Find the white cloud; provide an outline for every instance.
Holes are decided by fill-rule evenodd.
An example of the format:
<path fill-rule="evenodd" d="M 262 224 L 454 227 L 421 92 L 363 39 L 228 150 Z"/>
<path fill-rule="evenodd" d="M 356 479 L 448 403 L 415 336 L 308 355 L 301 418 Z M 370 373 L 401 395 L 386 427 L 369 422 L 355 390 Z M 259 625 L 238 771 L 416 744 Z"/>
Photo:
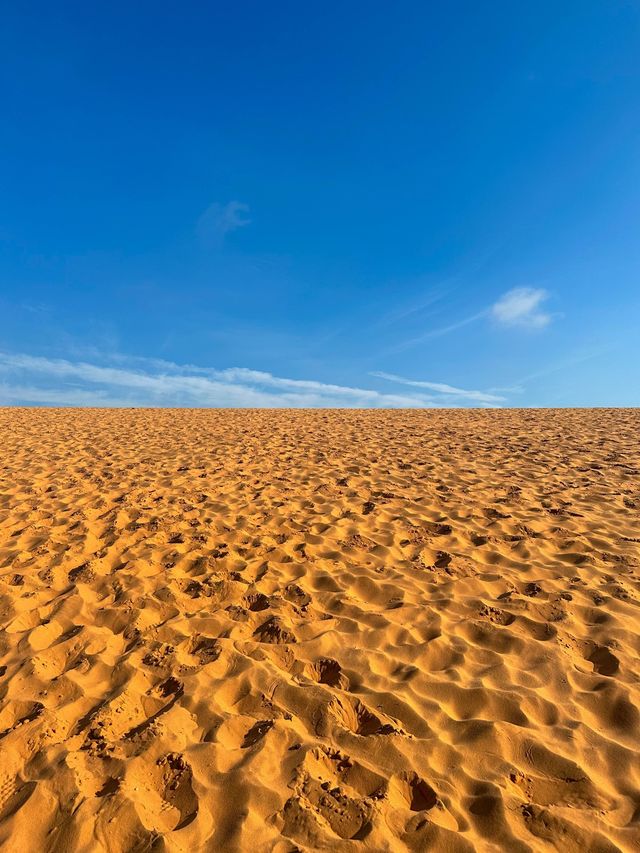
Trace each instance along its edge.
<path fill-rule="evenodd" d="M 278 408 L 415 408 L 456 407 L 462 405 L 494 405 L 504 400 L 501 396 L 480 391 L 469 391 L 441 383 L 411 380 L 391 374 L 379 373 L 372 375 L 418 389 L 416 393 L 390 394 L 371 389 L 275 376 L 268 372 L 239 367 L 220 369 L 177 364 L 161 360 L 114 356 L 103 360 L 102 364 L 0 352 L 0 405 L 29 404 L 87 406 L 120 406 Z"/>
<path fill-rule="evenodd" d="M 49 388 L 35 387 L 31 385 L 13 385 L 0 383 L 0 406 L 11 405 L 37 405 L 60 406 L 95 407 L 122 407 L 131 405 L 131 403 L 116 397 L 110 396 L 107 392 L 67 386 L 60 388 Z"/>
<path fill-rule="evenodd" d="M 540 307 L 544 301 L 548 299 L 549 294 L 543 289 L 520 287 L 511 290 L 502 295 L 494 304 L 462 319 L 437 328 L 428 330 L 414 337 L 404 341 L 388 349 L 388 353 L 398 352 L 420 344 L 432 339 L 446 335 L 488 317 L 505 326 L 514 326 L 532 329 L 540 329 L 548 325 L 552 319 L 551 315 L 543 311 Z"/>
<path fill-rule="evenodd" d="M 525 287 L 520 287 L 511 290 L 504 294 L 491 308 L 491 317 L 502 325 L 526 327 L 536 329 L 548 325 L 551 320 L 551 316 L 540 309 L 541 304 L 549 297 L 545 290 Z"/>
<path fill-rule="evenodd" d="M 60 405 L 211 407 L 296 407 L 403 408 L 432 407 L 436 405 L 431 396 L 422 394 L 408 395 L 386 394 L 374 390 L 318 382 L 277 377 L 269 373 L 241 368 L 222 370 L 179 365 L 168 362 L 136 359 L 133 363 L 144 367 L 102 365 L 18 354 L 0 353 L 0 372 L 17 381 L 0 383 L 0 403 L 38 403 Z M 119 358 L 117 364 L 122 365 L 126 360 Z"/>
<path fill-rule="evenodd" d="M 424 388 L 436 393 L 455 398 L 486 404 L 497 404 L 505 401 L 505 397 L 492 393 L 480 391 L 462 389 L 443 383 L 409 379 L 393 374 L 382 372 L 374 372 L 370 375 L 393 382 L 408 386 L 420 388 Z"/>
<path fill-rule="evenodd" d="M 248 216 L 250 207 L 246 204 L 235 200 L 223 205 L 217 202 L 211 204 L 199 218 L 196 229 L 198 237 L 206 244 L 211 244 L 222 241 L 226 234 L 251 224 L 251 220 Z"/>

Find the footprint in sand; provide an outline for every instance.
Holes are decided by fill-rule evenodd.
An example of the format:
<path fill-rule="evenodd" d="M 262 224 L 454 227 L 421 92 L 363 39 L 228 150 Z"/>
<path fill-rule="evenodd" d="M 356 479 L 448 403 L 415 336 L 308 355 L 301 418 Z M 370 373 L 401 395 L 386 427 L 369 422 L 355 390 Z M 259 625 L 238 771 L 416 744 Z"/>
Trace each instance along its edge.
<path fill-rule="evenodd" d="M 248 610 L 253 612 L 257 612 L 265 610 L 270 606 L 270 601 L 268 597 L 262 593 L 256 592 L 257 593 L 252 593 L 246 596 L 244 600 L 245 605 Z"/>
<path fill-rule="evenodd" d="M 198 814 L 199 802 L 192 785 L 193 774 L 190 766 L 180 753 L 168 753 L 153 763 L 144 758 L 133 759 L 125 778 L 124 792 L 133 800 L 141 822 L 147 829 L 162 833 L 181 829 L 193 821 Z"/>
<path fill-rule="evenodd" d="M 202 666 L 217 661 L 221 653 L 222 648 L 219 642 L 213 638 L 205 636 L 196 635 L 190 639 L 187 645 L 187 652 L 196 657 Z"/>
<path fill-rule="evenodd" d="M 620 664 L 619 660 L 609 649 L 604 646 L 595 645 L 586 658 L 593 666 L 594 672 L 606 676 L 613 676 L 618 672 Z"/>
<path fill-rule="evenodd" d="M 326 747 L 310 749 L 298 765 L 292 787 L 294 791 L 279 815 L 283 825 L 282 831 L 284 835 L 304 845 L 321 848 L 335 844 L 336 840 L 363 840 L 370 832 L 375 801 L 385 794 L 387 785 L 386 780 L 340 752 Z"/>
<path fill-rule="evenodd" d="M 331 700 L 321 716 L 319 734 L 321 729 L 330 731 L 332 726 L 336 724 L 354 734 L 365 737 L 377 735 L 388 735 L 401 733 L 401 729 L 395 720 L 380 711 L 375 711 L 358 699 L 336 695 Z"/>
<path fill-rule="evenodd" d="M 340 665 L 335 659 L 323 657 L 317 660 L 312 664 L 307 664 L 305 668 L 305 674 L 314 681 L 344 690 L 348 690 L 349 686 L 349 680 L 342 670 Z"/>
<path fill-rule="evenodd" d="M 19 729 L 23 726 L 36 720 L 44 714 L 44 705 L 38 701 L 14 700 L 7 703 L 0 714 L 0 740 L 4 738 L 10 733 Z"/>
<path fill-rule="evenodd" d="M 488 605 L 482 605 L 479 610 L 479 615 L 482 617 L 487 619 L 494 624 L 505 626 L 511 625 L 516 619 L 515 615 L 502 610 Z"/>
<path fill-rule="evenodd" d="M 301 587 L 295 584 L 288 584 L 283 591 L 283 598 L 290 603 L 302 609 L 306 608 L 311 602 L 311 596 L 304 591 Z"/>
<path fill-rule="evenodd" d="M 254 632 L 254 637 L 260 642 L 274 644 L 279 644 L 296 643 L 295 635 L 285 626 L 280 618 L 276 616 L 272 616 L 265 622 L 260 625 Z"/>

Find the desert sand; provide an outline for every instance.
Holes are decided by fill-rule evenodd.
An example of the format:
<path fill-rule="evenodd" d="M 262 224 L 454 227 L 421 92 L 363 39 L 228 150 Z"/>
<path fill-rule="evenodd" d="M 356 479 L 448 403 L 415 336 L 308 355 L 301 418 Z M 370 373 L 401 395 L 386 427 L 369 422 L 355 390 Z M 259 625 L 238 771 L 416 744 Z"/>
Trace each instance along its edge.
<path fill-rule="evenodd" d="M 638 851 L 640 845 L 640 410 L 486 411 L 295 411 L 2 409 L 0 415 L 0 845 L 3 851 L 189 851 L 538 851 Z"/>

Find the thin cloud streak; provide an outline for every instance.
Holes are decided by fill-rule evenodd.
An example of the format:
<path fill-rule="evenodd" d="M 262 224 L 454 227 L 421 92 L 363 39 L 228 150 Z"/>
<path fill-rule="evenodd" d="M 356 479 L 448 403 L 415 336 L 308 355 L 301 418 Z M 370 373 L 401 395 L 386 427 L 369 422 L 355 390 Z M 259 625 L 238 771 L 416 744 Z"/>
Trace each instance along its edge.
<path fill-rule="evenodd" d="M 553 316 L 541 310 L 540 305 L 549 298 L 549 294 L 544 289 L 524 287 L 519 287 L 506 292 L 492 305 L 468 317 L 450 324 L 429 331 L 400 343 L 385 352 L 390 353 L 400 352 L 431 339 L 437 338 L 465 327 L 483 318 L 491 318 L 495 324 L 505 327 L 518 327 L 532 330 L 545 328 L 551 321 Z"/>
<path fill-rule="evenodd" d="M 474 390 L 468 390 L 462 389 L 443 383 L 419 380 L 412 380 L 401 376 L 380 371 L 370 373 L 370 375 L 393 382 L 407 386 L 427 389 L 433 392 L 444 395 L 476 402 L 490 404 L 497 404 L 506 401 L 505 397 L 492 393 Z"/>
<path fill-rule="evenodd" d="M 112 363 L 101 364 L 17 353 L 0 353 L 0 405 L 29 404 L 86 406 L 119 406 L 275 408 L 456 408 L 466 405 L 493 406 L 505 402 L 505 397 L 490 392 L 463 389 L 441 382 L 415 380 L 380 371 L 369 375 L 415 389 L 418 393 L 386 393 L 373 389 L 277 376 L 269 372 L 240 367 L 222 369 L 178 364 L 166 360 L 115 355 L 101 359 Z"/>
<path fill-rule="evenodd" d="M 519 385 L 534 381 L 540 378 L 544 378 L 555 373 L 565 370 L 574 366 L 598 357 L 615 349 L 615 346 L 602 346 L 592 351 L 578 355 L 529 374 L 517 381 Z"/>
<path fill-rule="evenodd" d="M 131 405 L 130 401 L 111 396 L 105 392 L 67 386 L 60 388 L 44 388 L 27 385 L 11 385 L 4 383 L 0 383 L 0 405 L 19 406 L 42 405 L 52 406 L 103 407 L 121 408 Z"/>
<path fill-rule="evenodd" d="M 387 352 L 398 352 L 419 344 L 427 340 L 442 336 L 457 330 L 477 321 L 488 314 L 488 308 L 469 317 L 446 326 L 431 330 L 423 334 L 403 342 L 388 350 Z"/>
<path fill-rule="evenodd" d="M 481 256 L 468 266 L 466 270 L 439 282 L 437 286 L 429 285 L 433 290 L 423 300 L 413 304 L 400 306 L 387 314 L 375 325 L 389 325 L 424 310 L 453 292 L 459 290 L 463 283 L 478 274 L 497 253 L 505 242 L 503 239 L 496 242 L 494 246 L 484 251 Z M 438 336 L 459 327 L 456 323 L 451 327 L 445 327 L 441 330 L 434 330 L 429 336 Z M 473 318 L 478 319 L 481 314 Z M 423 338 L 417 338 L 418 342 Z M 462 321 L 465 326 L 466 321 Z"/>
<path fill-rule="evenodd" d="M 449 291 L 441 289 L 433 292 L 420 301 L 409 305 L 405 305 L 381 316 L 372 324 L 372 328 L 381 328 L 389 326 L 402 321 L 406 321 L 408 317 L 424 312 L 429 308 L 441 300 L 447 295 Z M 436 312 L 429 312 L 428 316 Z"/>
<path fill-rule="evenodd" d="M 220 370 L 182 366 L 168 362 L 149 362 L 144 370 L 139 368 L 102 365 L 18 354 L 0 353 L 0 372 L 19 377 L 16 383 L 3 382 L 0 388 L 0 401 L 7 403 L 26 402 L 65 405 L 104 405 L 266 408 L 280 407 L 313 408 L 321 407 L 378 408 L 416 408 L 442 405 L 434 395 L 418 394 L 412 395 L 386 394 L 370 389 L 278 377 L 266 372 L 240 368 Z M 33 381 L 34 377 L 44 379 L 45 387 Z"/>

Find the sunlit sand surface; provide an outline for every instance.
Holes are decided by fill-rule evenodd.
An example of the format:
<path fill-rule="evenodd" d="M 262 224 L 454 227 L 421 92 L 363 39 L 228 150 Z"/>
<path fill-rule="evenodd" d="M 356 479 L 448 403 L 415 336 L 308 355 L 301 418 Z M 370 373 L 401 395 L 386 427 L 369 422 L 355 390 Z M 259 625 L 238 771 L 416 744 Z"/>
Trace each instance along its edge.
<path fill-rule="evenodd" d="M 636 410 L 542 411 L 211 411 L 2 409 L 0 417 L 0 841 L 3 851 L 186 851 L 538 851 L 602 853 L 640 849 L 640 413 Z"/>

